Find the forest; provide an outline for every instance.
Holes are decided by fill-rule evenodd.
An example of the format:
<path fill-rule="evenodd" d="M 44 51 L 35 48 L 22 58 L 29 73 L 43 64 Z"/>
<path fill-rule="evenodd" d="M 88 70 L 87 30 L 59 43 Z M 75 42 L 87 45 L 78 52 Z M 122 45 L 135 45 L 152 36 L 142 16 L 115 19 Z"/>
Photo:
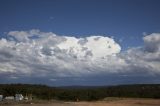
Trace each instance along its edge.
<path fill-rule="evenodd" d="M 0 95 L 7 96 L 13 96 L 18 93 L 19 94 L 23 94 L 24 96 L 30 94 L 34 95 L 33 96 L 33 99 L 49 100 L 53 100 L 72 101 L 91 101 L 102 100 L 107 97 L 118 97 L 137 98 L 160 98 L 160 84 L 143 84 L 125 85 L 107 86 L 77 86 L 59 87 L 54 87 L 43 85 L 24 84 L 0 84 Z"/>

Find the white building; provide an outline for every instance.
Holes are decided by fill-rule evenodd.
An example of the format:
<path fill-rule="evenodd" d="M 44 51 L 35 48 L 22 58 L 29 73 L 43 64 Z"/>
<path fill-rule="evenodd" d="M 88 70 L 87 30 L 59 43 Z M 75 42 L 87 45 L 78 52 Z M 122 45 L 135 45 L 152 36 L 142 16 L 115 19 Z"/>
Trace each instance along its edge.
<path fill-rule="evenodd" d="M 23 95 L 21 94 L 15 94 L 15 99 L 16 101 L 20 101 L 24 99 Z"/>
<path fill-rule="evenodd" d="M 7 96 L 6 95 L 5 100 L 14 100 L 14 96 Z"/>
<path fill-rule="evenodd" d="M 28 97 L 26 96 L 25 95 L 24 100 L 28 100 Z"/>
<path fill-rule="evenodd" d="M 3 95 L 0 95 L 0 101 L 4 100 L 3 99 Z"/>

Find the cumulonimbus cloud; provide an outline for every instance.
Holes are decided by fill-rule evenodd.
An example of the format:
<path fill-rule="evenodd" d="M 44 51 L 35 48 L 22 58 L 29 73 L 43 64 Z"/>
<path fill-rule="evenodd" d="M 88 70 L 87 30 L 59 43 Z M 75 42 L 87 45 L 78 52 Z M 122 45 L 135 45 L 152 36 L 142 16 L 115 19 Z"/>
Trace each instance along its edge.
<path fill-rule="evenodd" d="M 145 79 L 146 75 L 154 79 L 150 80 L 157 83 L 160 79 L 154 78 L 155 76 L 160 75 L 160 33 L 155 33 L 148 35 L 143 38 L 144 42 L 144 46 L 135 48 L 132 48 L 125 51 L 121 52 L 121 46 L 115 42 L 113 38 L 106 37 L 102 36 L 90 36 L 82 38 L 78 38 L 69 36 L 60 36 L 55 34 L 51 32 L 42 32 L 39 30 L 31 30 L 29 31 L 10 31 L 7 36 L 7 39 L 2 38 L 0 41 L 0 69 L 1 83 L 10 82 L 23 82 L 30 83 L 35 81 L 35 83 L 40 83 L 37 81 L 41 81 L 41 83 L 50 83 L 54 84 L 60 82 L 63 84 L 73 84 L 77 82 L 92 83 L 91 81 L 94 81 L 98 83 L 103 82 L 100 84 L 107 84 L 109 79 L 114 79 L 116 83 L 122 83 L 128 81 L 123 79 L 131 78 L 133 82 L 137 82 L 135 77 L 142 78 L 142 75 Z M 149 80 L 142 79 L 141 78 L 142 82 L 146 82 Z M 68 80 L 68 83 L 64 82 Z"/>

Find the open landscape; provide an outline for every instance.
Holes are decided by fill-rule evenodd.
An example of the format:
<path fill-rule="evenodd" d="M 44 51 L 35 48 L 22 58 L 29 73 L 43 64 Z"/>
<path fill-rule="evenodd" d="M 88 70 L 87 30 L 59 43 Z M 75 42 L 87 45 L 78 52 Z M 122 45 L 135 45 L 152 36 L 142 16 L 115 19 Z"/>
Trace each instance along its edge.
<path fill-rule="evenodd" d="M 160 0 L 0 0 L 0 106 L 160 106 Z"/>
<path fill-rule="evenodd" d="M 107 86 L 74 86 L 58 87 L 54 87 L 43 85 L 22 84 L 0 84 L 0 89 L 2 97 L 0 102 L 0 106 L 160 106 L 160 84 L 143 84 L 127 85 Z"/>
<path fill-rule="evenodd" d="M 105 100 L 99 101 L 95 101 L 89 102 L 85 101 L 81 102 L 70 102 L 54 101 L 49 101 L 51 102 L 47 101 L 41 102 L 37 103 L 39 102 L 33 102 L 35 101 L 28 103 L 30 102 L 26 103 L 22 103 L 10 104 L 1 104 L 0 106 L 160 106 L 160 99 L 148 99 L 136 98 L 138 99 L 132 98 L 110 98 Z"/>

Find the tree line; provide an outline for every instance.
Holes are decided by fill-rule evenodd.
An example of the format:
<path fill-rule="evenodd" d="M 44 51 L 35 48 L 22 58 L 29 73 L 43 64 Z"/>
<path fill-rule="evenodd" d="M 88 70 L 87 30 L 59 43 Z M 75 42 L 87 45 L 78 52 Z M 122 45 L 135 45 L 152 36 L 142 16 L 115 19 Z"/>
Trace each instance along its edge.
<path fill-rule="evenodd" d="M 88 101 L 101 100 L 107 97 L 121 97 L 140 98 L 160 98 L 160 84 L 144 84 L 126 85 L 110 86 L 106 86 L 82 87 L 84 86 L 78 87 L 52 87 L 44 85 L 23 84 L 0 84 L 0 95 L 9 96 L 13 96 L 16 94 L 23 94 L 24 96 L 28 94 L 32 94 L 34 99 L 52 100 L 53 99 L 67 101 Z"/>

